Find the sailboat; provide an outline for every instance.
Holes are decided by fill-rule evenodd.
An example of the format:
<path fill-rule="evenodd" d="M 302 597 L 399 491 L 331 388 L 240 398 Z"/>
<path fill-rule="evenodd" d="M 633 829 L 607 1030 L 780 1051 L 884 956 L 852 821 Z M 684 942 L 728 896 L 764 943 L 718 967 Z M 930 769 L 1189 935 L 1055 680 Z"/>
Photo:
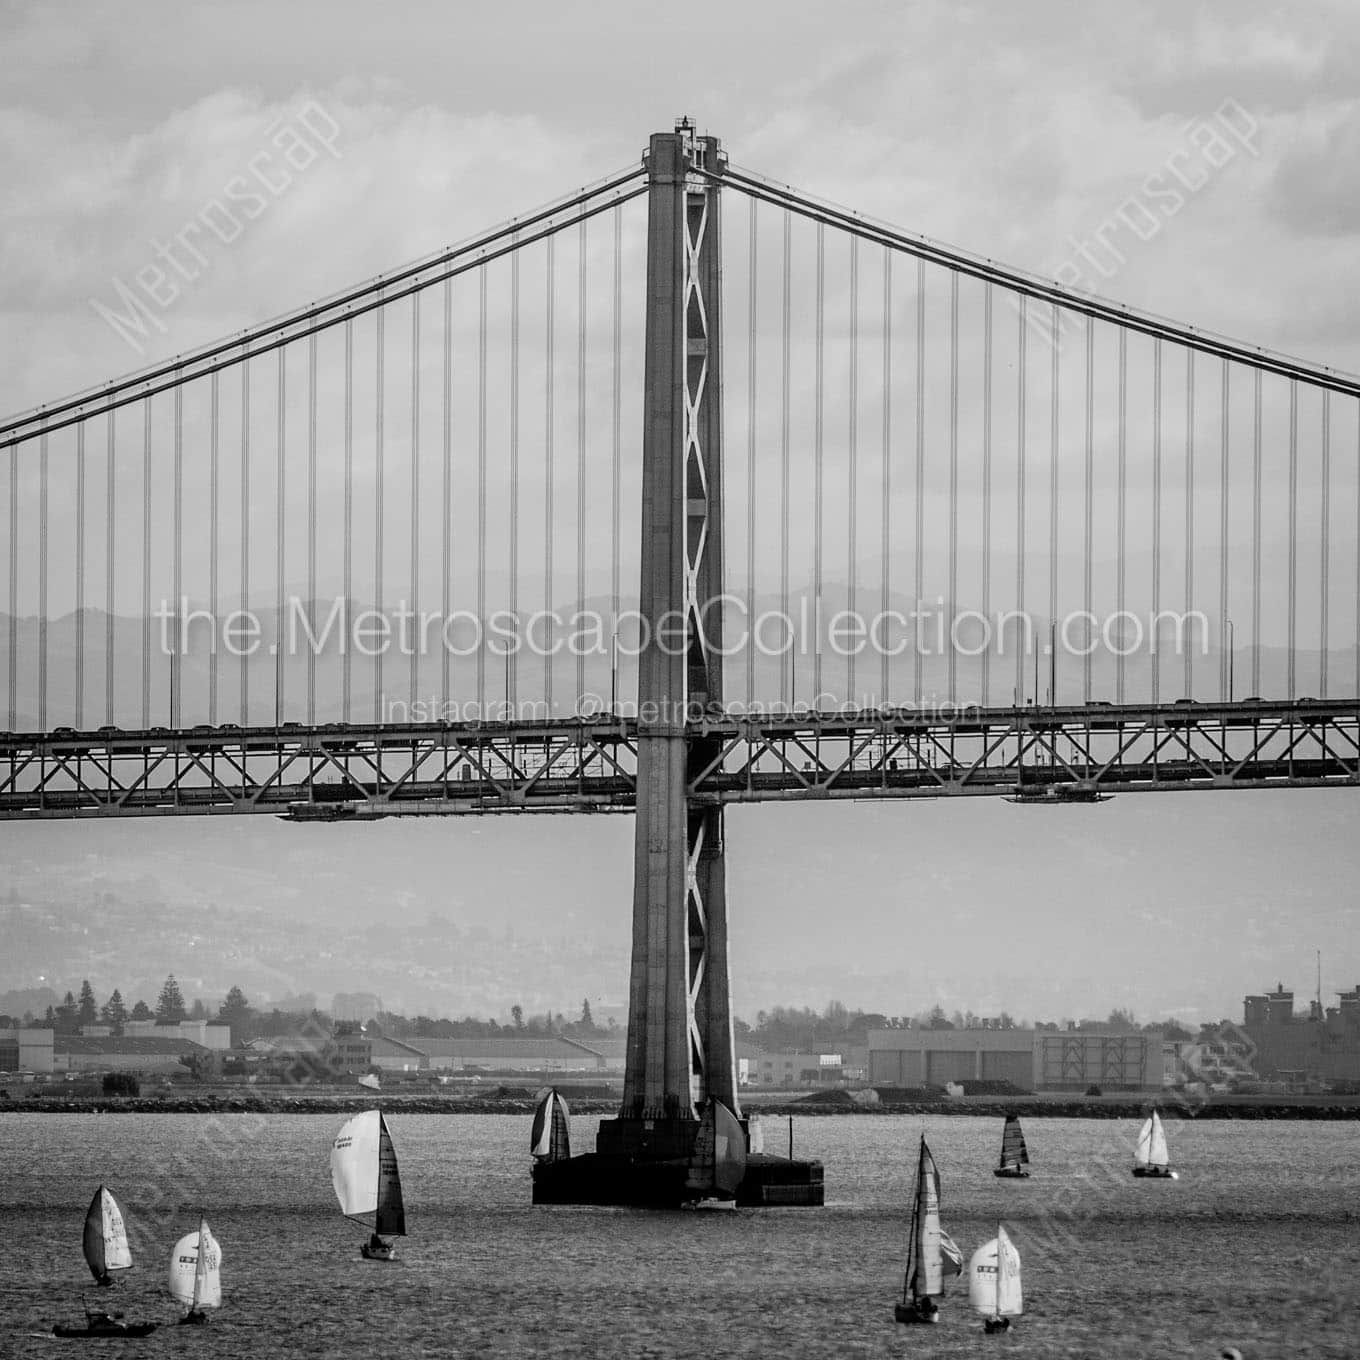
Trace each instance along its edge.
<path fill-rule="evenodd" d="M 1005 1178 L 1028 1178 L 1030 1173 L 1027 1169 L 1029 1162 L 1028 1152 L 1018 1116 L 1013 1113 L 1006 1115 L 999 1164 L 994 1170 L 994 1176 Z"/>
<path fill-rule="evenodd" d="M 537 1162 L 556 1162 L 570 1158 L 569 1109 L 566 1102 L 554 1086 L 542 1095 L 535 1110 L 531 1131 L 531 1152 Z"/>
<path fill-rule="evenodd" d="M 97 1284 L 107 1286 L 114 1284 L 110 1271 L 130 1268 L 132 1263 L 125 1227 L 119 1207 L 111 1193 L 102 1184 L 96 1191 L 85 1217 L 83 1237 L 83 1250 L 86 1261 Z M 85 1308 L 85 1325 L 81 1328 L 58 1323 L 53 1327 L 52 1336 L 66 1339 L 89 1338 L 144 1337 L 156 1330 L 158 1323 L 131 1323 L 123 1320 L 123 1313 Z"/>
<path fill-rule="evenodd" d="M 361 1254 L 367 1259 L 390 1261 L 395 1257 L 395 1245 L 383 1238 L 406 1235 L 404 1207 L 397 1161 L 391 1137 L 383 1114 L 375 1109 L 361 1113 L 345 1123 L 335 1138 L 331 1155 L 331 1168 L 334 1188 L 344 1215 L 371 1228 L 371 1237 L 361 1247 Z"/>
<path fill-rule="evenodd" d="M 733 1199 L 746 1173 L 747 1152 L 745 1132 L 733 1112 L 720 1100 L 712 1099 L 707 1102 L 701 1115 L 694 1148 L 687 1171 L 684 1189 L 695 1197 Z"/>
<path fill-rule="evenodd" d="M 895 1319 L 900 1323 L 938 1323 L 939 1308 L 934 1299 L 943 1294 L 945 1276 L 962 1272 L 962 1255 L 940 1225 L 940 1176 L 922 1134 L 914 1192 L 908 1256 L 901 1301 L 895 1305 Z"/>
<path fill-rule="evenodd" d="M 132 1261 L 125 1226 L 119 1206 L 110 1191 L 101 1184 L 96 1191 L 87 1211 L 84 1224 L 83 1251 L 86 1262 L 97 1285 L 110 1286 L 114 1283 L 111 1271 L 131 1268 Z"/>
<path fill-rule="evenodd" d="M 201 1324 L 207 1321 L 206 1310 L 220 1307 L 222 1302 L 220 1273 L 221 1250 L 205 1219 L 201 1218 L 198 1230 L 185 1235 L 176 1244 L 171 1253 L 168 1281 L 169 1292 L 185 1309 L 179 1321 L 186 1324 Z"/>
<path fill-rule="evenodd" d="M 978 1248 L 971 1258 L 969 1269 L 969 1302 L 984 1317 L 984 1332 L 991 1333 L 1009 1330 L 1011 1318 L 1023 1313 L 1020 1255 L 1000 1222 L 996 1237 Z"/>
<path fill-rule="evenodd" d="M 1145 1121 L 1139 1132 L 1135 1153 L 1135 1163 L 1132 1169 L 1133 1176 L 1140 1178 L 1178 1179 L 1178 1174 L 1170 1168 L 1168 1147 L 1163 1126 L 1158 1111 L 1154 1109 L 1149 1119 Z"/>

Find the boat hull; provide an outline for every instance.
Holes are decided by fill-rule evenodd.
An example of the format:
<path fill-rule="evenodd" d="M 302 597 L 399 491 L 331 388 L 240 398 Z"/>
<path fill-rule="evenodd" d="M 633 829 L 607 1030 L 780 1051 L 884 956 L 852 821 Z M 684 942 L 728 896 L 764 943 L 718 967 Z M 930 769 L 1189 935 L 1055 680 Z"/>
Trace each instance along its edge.
<path fill-rule="evenodd" d="M 1000 1167 L 994 1169 L 993 1173 L 995 1177 L 1008 1179 L 1025 1179 L 1029 1178 L 1030 1174 L 1027 1170 L 1019 1167 Z"/>
<path fill-rule="evenodd" d="M 1134 1167 L 1131 1174 L 1136 1178 L 1165 1179 L 1169 1180 L 1177 1179 L 1177 1173 L 1168 1168 L 1144 1167 Z"/>
<path fill-rule="evenodd" d="M 136 1338 L 147 1336 L 157 1329 L 159 1323 L 120 1323 L 115 1321 L 110 1323 L 89 1324 L 83 1327 L 77 1327 L 58 1324 L 53 1327 L 52 1335 L 57 1338 L 70 1339 L 104 1339 L 125 1337 Z"/>
<path fill-rule="evenodd" d="M 366 1259 L 390 1262 L 396 1258 L 396 1246 L 386 1244 L 382 1247 L 375 1247 L 365 1241 L 360 1248 L 362 1257 Z"/>
<path fill-rule="evenodd" d="M 932 1305 L 927 1308 L 914 1303 L 904 1303 L 900 1302 L 895 1305 L 894 1312 L 896 1322 L 906 1325 L 920 1324 L 929 1325 L 937 1324 L 939 1320 L 939 1307 Z"/>
<path fill-rule="evenodd" d="M 984 1318 L 984 1333 L 989 1334 L 1008 1331 L 1011 1325 L 1009 1317 Z"/>

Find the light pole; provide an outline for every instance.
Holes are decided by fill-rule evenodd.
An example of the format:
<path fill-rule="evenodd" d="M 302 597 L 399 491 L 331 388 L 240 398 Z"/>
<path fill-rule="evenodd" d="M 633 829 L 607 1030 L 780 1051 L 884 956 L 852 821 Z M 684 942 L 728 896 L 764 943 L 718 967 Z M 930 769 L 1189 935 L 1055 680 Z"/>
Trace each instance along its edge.
<path fill-rule="evenodd" d="M 1235 630 L 1233 621 L 1229 617 L 1226 621 L 1228 636 L 1228 701 L 1233 703 L 1234 697 L 1235 640 Z"/>

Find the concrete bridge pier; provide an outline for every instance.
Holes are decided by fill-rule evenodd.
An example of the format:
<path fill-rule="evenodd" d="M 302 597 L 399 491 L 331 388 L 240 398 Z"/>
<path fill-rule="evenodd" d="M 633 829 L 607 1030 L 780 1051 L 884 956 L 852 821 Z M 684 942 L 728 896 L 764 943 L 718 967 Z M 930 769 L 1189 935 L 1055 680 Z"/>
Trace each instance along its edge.
<path fill-rule="evenodd" d="M 697 721 L 709 706 L 722 706 L 722 511 L 720 181 L 725 162 L 717 138 L 699 136 L 684 119 L 673 133 L 653 135 L 648 152 L 649 202 L 640 610 L 651 629 L 639 662 L 639 749 L 628 1049 L 622 1110 L 600 1127 L 595 1154 L 535 1167 L 535 1203 L 675 1203 L 694 1198 L 691 1165 L 704 1103 L 717 1100 L 740 1119 L 729 983 L 723 809 L 690 797 L 691 782 L 718 755 L 715 741 L 702 735 Z M 755 1155 L 736 1194 L 739 1203 L 821 1204 L 822 1165 Z"/>

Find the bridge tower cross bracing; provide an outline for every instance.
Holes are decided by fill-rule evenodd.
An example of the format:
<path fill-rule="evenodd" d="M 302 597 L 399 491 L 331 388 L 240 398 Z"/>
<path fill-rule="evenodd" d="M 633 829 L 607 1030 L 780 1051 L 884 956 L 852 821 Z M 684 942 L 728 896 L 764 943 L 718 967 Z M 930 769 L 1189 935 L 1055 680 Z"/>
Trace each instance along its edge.
<path fill-rule="evenodd" d="M 616 1136 L 638 1121 L 646 1127 L 645 1144 L 683 1144 L 701 1103 L 715 1097 L 739 1114 L 730 1004 L 722 811 L 689 798 L 690 775 L 713 759 L 712 740 L 694 729 L 694 719 L 710 704 L 722 704 L 722 460 L 720 317 L 720 189 L 710 176 L 723 168 L 720 144 L 682 120 L 672 134 L 655 134 L 650 141 L 643 465 L 641 607 L 651 633 L 639 665 L 639 746 L 629 1032 L 623 1105 Z"/>

